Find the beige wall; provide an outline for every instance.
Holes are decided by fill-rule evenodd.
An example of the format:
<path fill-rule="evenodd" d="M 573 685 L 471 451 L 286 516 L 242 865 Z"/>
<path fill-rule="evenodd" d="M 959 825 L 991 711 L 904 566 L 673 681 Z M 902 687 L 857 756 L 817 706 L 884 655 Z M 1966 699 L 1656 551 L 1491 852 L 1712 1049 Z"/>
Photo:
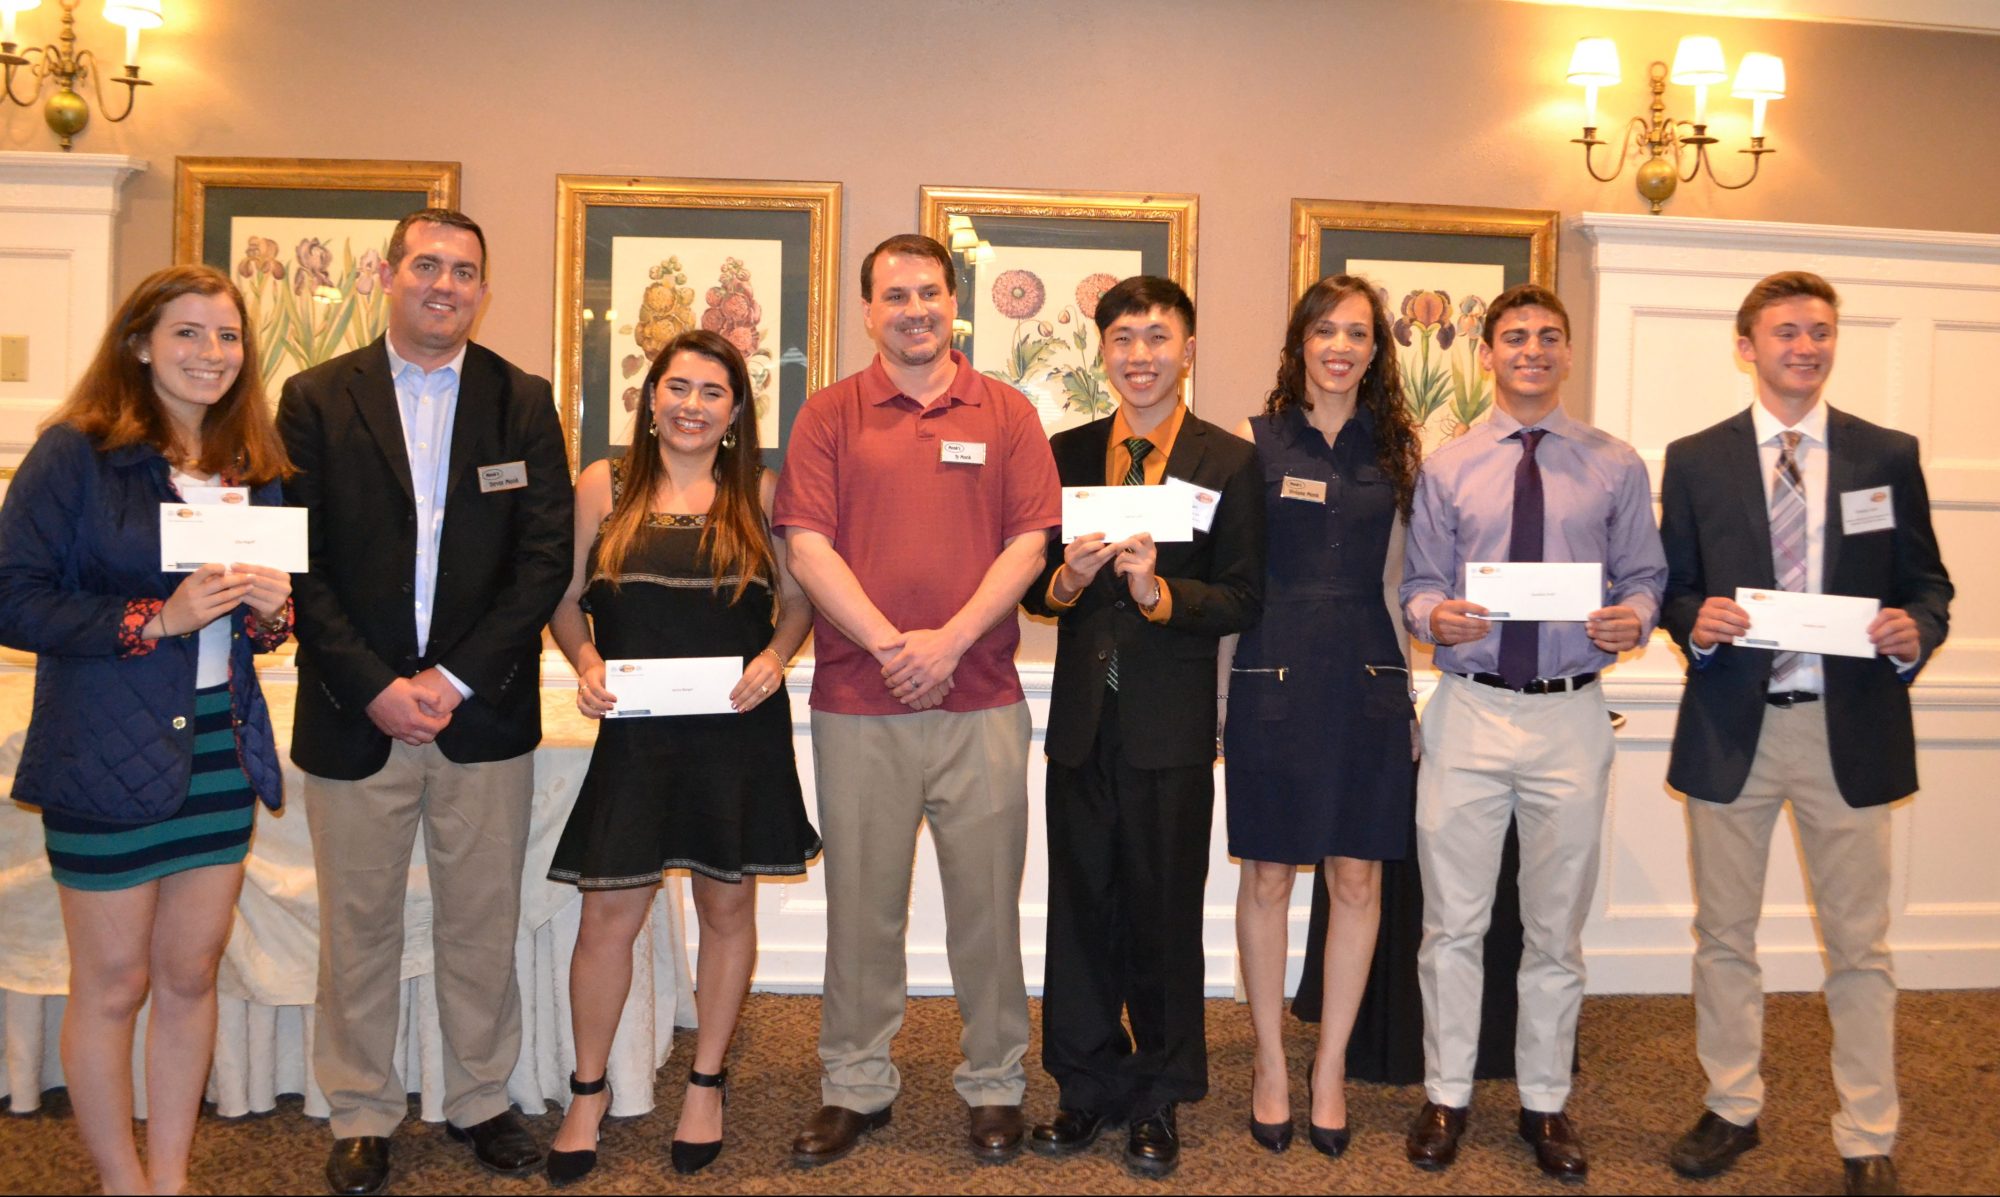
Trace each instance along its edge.
<path fill-rule="evenodd" d="M 90 127 L 78 149 L 141 155 L 153 168 L 131 186 L 121 228 L 119 291 L 169 258 L 175 154 L 452 159 L 463 163 L 464 206 L 487 226 L 495 251 L 495 292 L 480 338 L 535 371 L 550 366 L 555 174 L 569 172 L 836 180 L 845 183 L 840 369 L 854 370 L 867 358 L 851 267 L 879 237 L 913 227 L 920 183 L 1198 192 L 1201 411 L 1234 423 L 1267 387 L 1284 313 L 1288 200 L 1300 196 L 1641 212 L 1629 178 L 1601 186 L 1584 176 L 1573 145 L 1581 94 L 1561 78 L 1576 37 L 1605 31 L 1619 38 L 1627 82 L 1605 95 L 1606 113 L 1638 112 L 1645 61 L 1668 56 L 1682 31 L 1713 30 L 1732 58 L 1758 46 L 1785 55 L 1795 97 L 1774 104 L 1766 175 L 1743 193 L 1687 184 L 1668 209 L 1676 215 L 2000 232 L 2000 142 L 1980 101 L 2000 94 L 2000 38 L 1838 25 L 1746 21 L 1458 0 L 1071 0 L 1067 3 L 959 0 L 893 6 L 856 0 L 577 0 L 459 0 L 423 5 L 393 0 L 173 0 L 169 27 L 146 35 L 151 88 L 130 123 Z M 1584 245 L 1565 227 L 1559 283 L 1578 309 L 1588 307 Z M 38 119 L 6 109 L 0 149 L 53 148 Z M 1725 100 L 1717 124 L 1729 147 L 1742 143 L 1746 103 Z M 89 4 L 78 20 L 86 42 L 118 44 Z M 1571 402 L 1587 411 L 1588 329 Z"/>

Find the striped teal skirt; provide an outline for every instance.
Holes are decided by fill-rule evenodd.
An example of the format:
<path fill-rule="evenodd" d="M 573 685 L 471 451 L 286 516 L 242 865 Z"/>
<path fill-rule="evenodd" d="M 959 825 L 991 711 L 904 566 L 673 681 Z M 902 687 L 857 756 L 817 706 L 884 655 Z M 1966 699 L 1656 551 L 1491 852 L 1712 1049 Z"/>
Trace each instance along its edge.
<path fill-rule="evenodd" d="M 254 821 L 255 799 L 236 752 L 227 682 L 195 693 L 194 752 L 187 800 L 179 810 L 165 819 L 145 824 L 112 823 L 44 810 L 43 819 L 47 851 L 55 882 L 73 889 L 91 891 L 123 890 L 178 872 L 206 866 L 238 863 L 246 858 Z"/>

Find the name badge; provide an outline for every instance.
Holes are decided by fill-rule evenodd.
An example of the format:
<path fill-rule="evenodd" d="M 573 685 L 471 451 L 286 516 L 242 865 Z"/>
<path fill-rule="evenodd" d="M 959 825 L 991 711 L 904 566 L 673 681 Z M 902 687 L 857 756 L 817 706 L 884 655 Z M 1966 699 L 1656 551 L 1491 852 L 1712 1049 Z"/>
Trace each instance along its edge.
<path fill-rule="evenodd" d="M 1191 526 L 1195 531 L 1210 532 L 1221 495 L 1220 491 L 1202 487 L 1186 481 L 1169 476 L 1165 480 L 1166 485 L 1182 488 L 1188 492 L 1191 504 Z"/>
<path fill-rule="evenodd" d="M 1889 530 L 1896 527 L 1892 499 L 1892 487 L 1882 486 L 1841 493 L 1844 535 L 1852 535 Z"/>
<path fill-rule="evenodd" d="M 986 462 L 987 446 L 984 442 L 947 441 L 941 442 L 941 462 L 951 464 L 965 464 L 982 465 Z"/>
<path fill-rule="evenodd" d="M 1320 503 L 1324 504 L 1327 500 L 1327 484 L 1322 481 L 1310 480 L 1287 475 L 1282 480 L 1280 498 Z"/>
<path fill-rule="evenodd" d="M 527 474 L 524 460 L 478 467 L 478 476 L 480 491 L 486 493 L 523 488 L 527 485 Z"/>

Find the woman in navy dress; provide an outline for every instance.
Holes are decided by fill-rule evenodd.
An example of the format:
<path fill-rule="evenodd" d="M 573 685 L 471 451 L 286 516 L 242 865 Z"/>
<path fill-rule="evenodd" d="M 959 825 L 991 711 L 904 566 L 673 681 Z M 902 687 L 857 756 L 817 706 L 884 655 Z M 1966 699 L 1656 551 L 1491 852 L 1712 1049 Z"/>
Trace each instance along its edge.
<path fill-rule="evenodd" d="M 280 805 L 281 770 L 252 658 L 290 636 L 290 576 L 280 570 L 225 562 L 173 573 L 160 569 L 162 503 L 280 503 L 279 479 L 292 472 L 260 385 L 254 337 L 240 295 L 227 277 L 205 266 L 176 266 L 151 275 L 121 305 L 83 377 L 26 456 L 0 510 L 0 643 L 37 654 L 34 706 L 11 797 L 40 808 L 71 963 L 60 1054 L 80 1134 L 107 1192 L 177 1193 L 182 1188 L 216 1032 L 216 971 L 230 931 L 257 804 Z M 133 1045 L 137 1014 L 151 992 L 144 1070 L 147 1150 L 142 1164 L 133 1134 Z"/>
<path fill-rule="evenodd" d="M 1265 617 L 1241 638 L 1231 668 L 1225 736 L 1229 851 L 1243 862 L 1237 909 L 1239 950 L 1257 1039 L 1250 1132 L 1266 1148 L 1283 1151 L 1292 1137 L 1282 1029 L 1287 910 L 1298 866 L 1324 864 L 1332 910 L 1325 951 L 1326 1006 L 1311 1078 L 1310 1141 L 1325 1154 L 1338 1157 L 1348 1143 L 1344 1084 L 1346 1044 L 1368 976 L 1380 911 L 1381 862 L 1405 858 L 1410 850 L 1414 720 L 1404 636 L 1385 596 L 1385 572 L 1410 507 L 1420 453 L 1418 437 L 1405 406 L 1386 307 L 1372 283 L 1341 274 L 1315 283 L 1294 307 L 1266 412 L 1245 422 L 1238 434 L 1255 441 L 1264 475 L 1269 543 Z"/>

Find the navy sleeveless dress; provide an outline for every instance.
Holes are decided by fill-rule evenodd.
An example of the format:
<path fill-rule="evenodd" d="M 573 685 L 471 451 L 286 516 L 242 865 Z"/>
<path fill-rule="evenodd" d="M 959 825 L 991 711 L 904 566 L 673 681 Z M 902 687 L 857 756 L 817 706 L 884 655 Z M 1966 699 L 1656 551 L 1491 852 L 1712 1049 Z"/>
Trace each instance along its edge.
<path fill-rule="evenodd" d="M 1239 643 L 1231 678 L 1224 745 L 1229 853 L 1237 858 L 1310 865 L 1327 856 L 1399 861 L 1410 854 L 1414 795 L 1410 724 L 1414 718 L 1400 627 L 1384 603 L 1383 572 L 1396 516 L 1393 485 L 1377 464 L 1372 418 L 1360 408 L 1329 444 L 1297 407 L 1251 419 L 1263 477 L 1268 529 L 1267 586 L 1263 619 Z M 1325 486 L 1325 500 L 1285 497 L 1287 478 Z"/>

